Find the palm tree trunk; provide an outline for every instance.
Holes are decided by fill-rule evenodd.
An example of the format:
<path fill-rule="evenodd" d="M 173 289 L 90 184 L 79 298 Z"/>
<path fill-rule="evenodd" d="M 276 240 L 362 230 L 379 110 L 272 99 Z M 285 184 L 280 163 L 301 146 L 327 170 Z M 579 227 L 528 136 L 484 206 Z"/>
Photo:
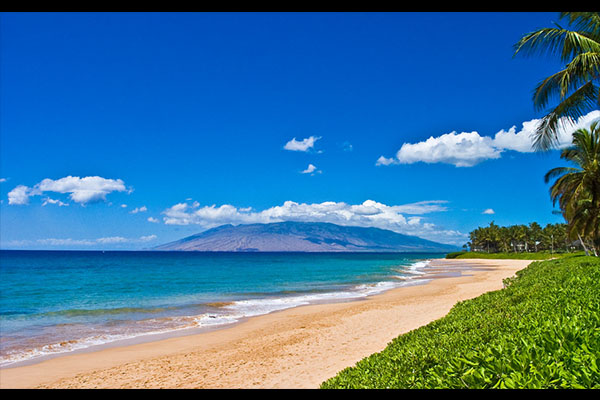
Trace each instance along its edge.
<path fill-rule="evenodd" d="M 589 253 L 584 241 L 583 240 L 578 232 L 578 237 L 584 249 L 586 256 L 589 256 Z"/>

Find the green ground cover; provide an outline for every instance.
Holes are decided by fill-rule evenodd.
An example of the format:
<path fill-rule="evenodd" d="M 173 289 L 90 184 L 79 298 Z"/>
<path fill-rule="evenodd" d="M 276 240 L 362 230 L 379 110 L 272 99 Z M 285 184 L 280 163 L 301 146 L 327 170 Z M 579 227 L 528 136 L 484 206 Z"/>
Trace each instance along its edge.
<path fill-rule="evenodd" d="M 552 253 L 548 251 L 538 252 L 499 252 L 495 253 L 479 252 L 458 252 L 448 253 L 446 256 L 447 259 L 512 259 L 535 260 L 546 260 L 556 258 L 560 258 L 584 255 L 584 251 L 573 253 Z"/>
<path fill-rule="evenodd" d="M 457 304 L 445 317 L 396 338 L 382 352 L 371 355 L 322 384 L 322 388 L 600 388 L 600 259 L 594 257 L 573 256 L 560 259 L 534 262 L 519 272 L 515 278 L 505 280 L 506 287 Z"/>

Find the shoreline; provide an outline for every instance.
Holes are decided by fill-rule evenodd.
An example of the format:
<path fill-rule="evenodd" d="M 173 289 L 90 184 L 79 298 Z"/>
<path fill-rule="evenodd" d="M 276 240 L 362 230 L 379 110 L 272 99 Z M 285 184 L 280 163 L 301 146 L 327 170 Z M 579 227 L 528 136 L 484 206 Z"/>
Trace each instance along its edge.
<path fill-rule="evenodd" d="M 84 336 L 80 339 L 57 339 L 53 342 L 16 354 L 10 362 L 7 357 L 0 362 L 0 370 L 36 364 L 53 358 L 76 354 L 95 352 L 105 349 L 158 341 L 174 337 L 187 336 L 232 327 L 250 318 L 306 305 L 358 301 L 384 292 L 394 288 L 423 284 L 428 281 L 426 270 L 432 259 L 421 259 L 401 268 L 400 275 L 391 275 L 386 279 L 376 282 L 347 284 L 346 287 L 328 290 L 301 292 L 290 292 L 290 296 L 261 297 L 250 299 L 240 299 L 223 302 L 203 303 L 204 306 L 222 307 L 220 311 L 212 310 L 182 317 L 186 321 L 182 324 L 155 330 L 122 333 L 116 332 L 103 336 Z M 231 306 L 229 310 L 224 309 Z"/>
<path fill-rule="evenodd" d="M 443 317 L 457 302 L 478 296 L 488 291 L 501 289 L 503 280 L 529 264 L 532 260 L 446 259 L 432 259 L 427 282 L 391 289 L 383 293 L 352 301 L 304 305 L 253 317 L 216 330 L 79 353 L 69 353 L 30 365 L 0 368 L 0 388 L 289 388 L 318 388 L 322 382 L 365 357 L 384 349 L 391 340 L 400 335 Z"/>

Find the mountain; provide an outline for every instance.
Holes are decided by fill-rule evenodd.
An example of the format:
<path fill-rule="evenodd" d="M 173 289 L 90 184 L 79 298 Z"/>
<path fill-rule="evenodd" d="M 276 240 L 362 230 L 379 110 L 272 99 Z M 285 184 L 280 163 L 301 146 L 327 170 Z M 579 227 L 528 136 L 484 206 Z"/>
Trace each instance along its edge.
<path fill-rule="evenodd" d="M 154 250 L 201 251 L 245 252 L 397 252 L 447 252 L 459 250 L 456 246 L 438 243 L 413 236 L 409 236 L 378 228 L 369 228 L 350 226 L 342 226 L 329 223 L 297 222 L 282 222 L 280 223 L 240 225 L 223 225 L 183 239 L 155 247 Z"/>

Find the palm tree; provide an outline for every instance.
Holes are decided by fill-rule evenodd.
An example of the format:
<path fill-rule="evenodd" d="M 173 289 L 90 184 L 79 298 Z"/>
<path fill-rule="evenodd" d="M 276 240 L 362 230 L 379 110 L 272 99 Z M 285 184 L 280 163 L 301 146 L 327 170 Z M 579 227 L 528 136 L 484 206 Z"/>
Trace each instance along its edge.
<path fill-rule="evenodd" d="M 498 234 L 498 238 L 499 246 L 501 247 L 500 250 L 504 252 L 508 252 L 510 249 L 510 232 L 508 227 L 500 227 L 499 230 Z"/>
<path fill-rule="evenodd" d="M 481 228 L 478 227 L 470 233 L 471 251 L 478 251 L 479 249 L 480 244 Z"/>
<path fill-rule="evenodd" d="M 528 227 L 525 225 L 518 225 L 516 232 L 516 239 L 520 242 L 524 243 L 524 246 L 525 252 L 528 252 L 528 243 L 527 239 L 529 235 L 528 231 Z"/>
<path fill-rule="evenodd" d="M 558 128 L 600 106 L 600 92 L 599 88 L 600 78 L 600 12 L 562 12 L 560 18 L 567 18 L 569 23 L 575 30 L 566 29 L 556 24 L 555 28 L 544 28 L 523 36 L 515 46 L 515 55 L 521 52 L 528 54 L 539 52 L 558 56 L 561 62 L 565 62 L 566 66 L 560 71 L 546 78 L 535 88 L 533 98 L 534 107 L 539 110 L 545 109 L 553 99 L 558 98 L 559 102 L 541 121 L 535 133 L 533 144 L 535 149 L 543 151 L 556 147 L 558 143 Z"/>
<path fill-rule="evenodd" d="M 517 225 L 513 225 L 509 227 L 508 228 L 508 234 L 510 239 L 510 243 L 514 252 L 516 253 L 517 251 L 516 246 L 518 238 L 518 227 Z"/>
<path fill-rule="evenodd" d="M 590 129 L 579 129 L 573 135 L 573 146 L 562 151 L 561 158 L 572 163 L 576 167 L 560 167 L 550 170 L 545 176 L 546 184 L 552 179 L 556 179 L 549 191 L 554 204 L 558 203 L 568 225 L 567 232 L 569 236 L 573 238 L 577 235 L 585 248 L 585 238 L 589 238 L 594 249 L 600 245 L 600 120 L 591 124 Z"/>
<path fill-rule="evenodd" d="M 542 245 L 545 249 L 549 249 L 553 255 L 557 246 L 558 241 L 560 237 L 557 227 L 557 225 L 547 224 L 542 231 Z"/>
<path fill-rule="evenodd" d="M 537 246 L 539 241 L 541 240 L 542 234 L 542 229 L 540 225 L 536 222 L 533 222 L 529 224 L 529 239 L 533 242 L 535 250 L 536 253 L 538 250 Z"/>
<path fill-rule="evenodd" d="M 561 241 L 564 246 L 566 252 L 567 252 L 571 251 L 569 247 L 570 243 L 568 236 L 566 232 L 566 224 L 558 223 L 559 224 L 555 224 L 553 229 L 555 237 L 553 238 L 555 239 L 557 245 Z"/>
<path fill-rule="evenodd" d="M 600 245 L 600 224 L 598 208 L 591 199 L 587 198 L 578 202 L 574 213 L 572 217 L 572 228 L 578 235 L 579 239 L 587 252 L 588 252 L 585 244 L 585 238 L 589 237 L 591 240 L 590 246 L 595 256 L 599 256 L 596 247 Z"/>

